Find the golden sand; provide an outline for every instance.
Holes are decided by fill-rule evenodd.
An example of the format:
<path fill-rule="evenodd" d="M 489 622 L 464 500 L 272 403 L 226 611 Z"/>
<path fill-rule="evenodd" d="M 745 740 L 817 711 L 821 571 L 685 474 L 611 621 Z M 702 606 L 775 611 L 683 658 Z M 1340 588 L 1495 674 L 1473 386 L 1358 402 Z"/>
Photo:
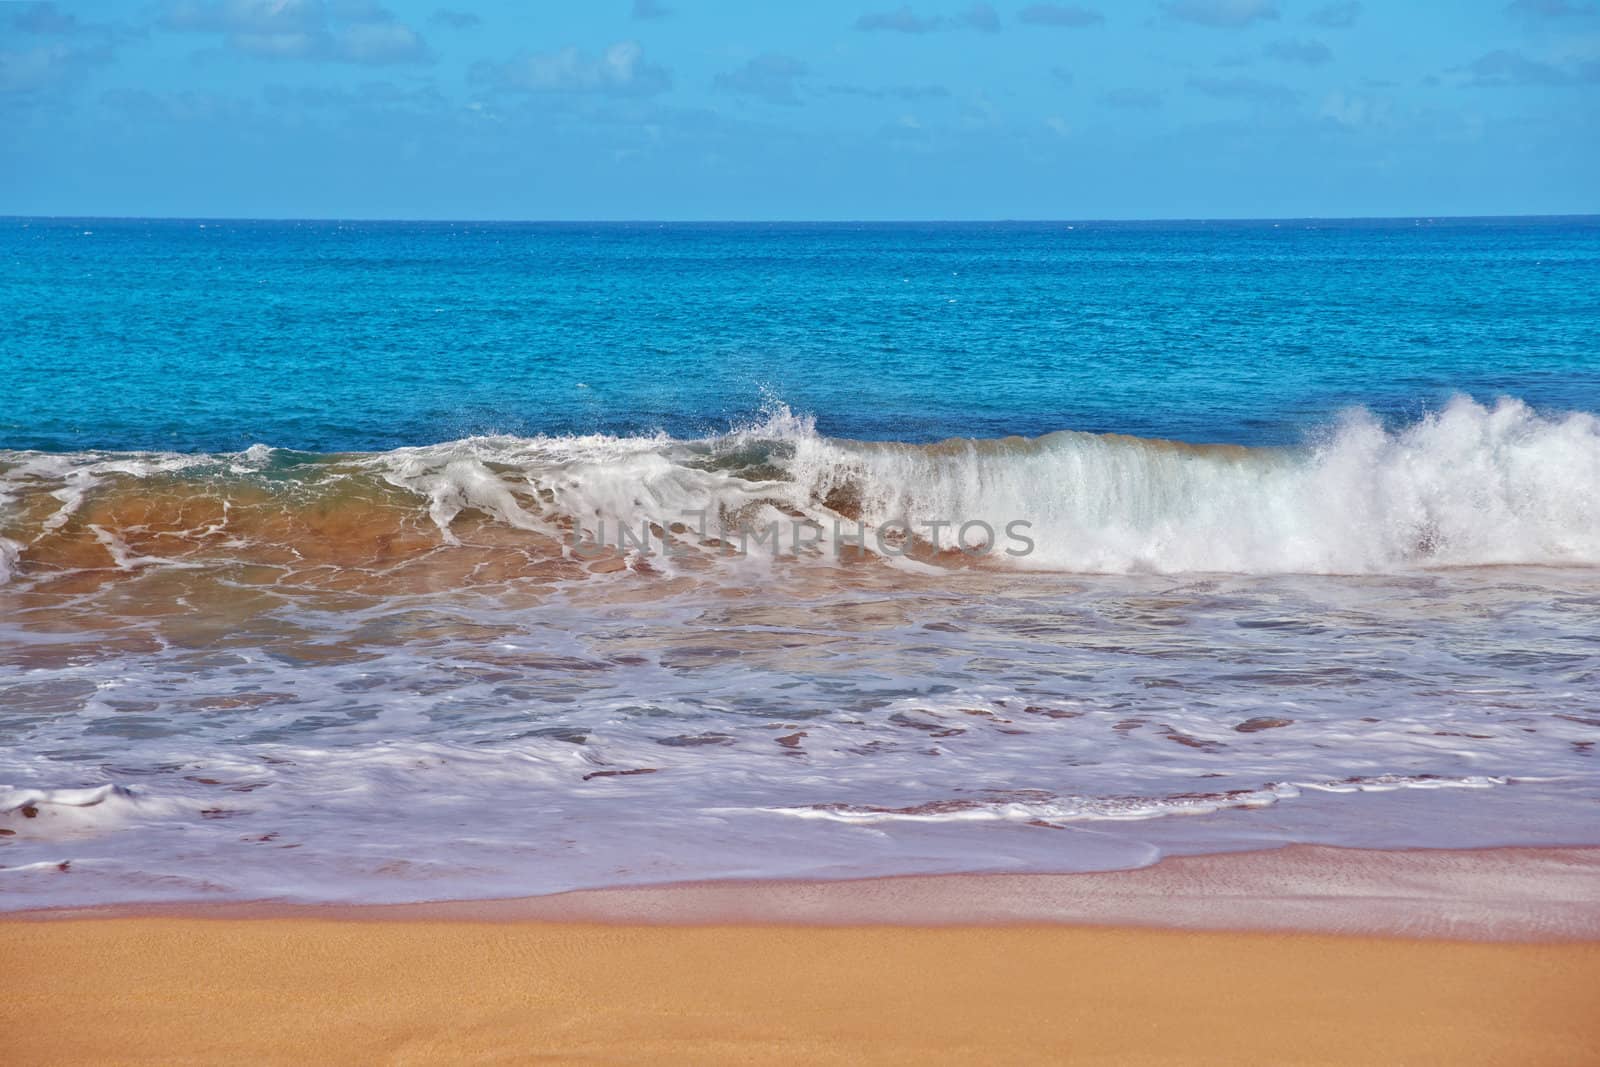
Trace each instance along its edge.
<path fill-rule="evenodd" d="M 926 927 L 659 926 L 503 921 L 283 918 L 227 919 L 159 917 L 0 922 L 0 1059 L 9 1064 L 370 1063 L 721 1063 L 1550 1064 L 1600 1063 L 1600 943 L 1519 944 L 1050 926 Z"/>
<path fill-rule="evenodd" d="M 0 1064 L 425 1063 L 752 1063 L 1451 1064 L 1600 1064 L 1600 849 L 1366 851 L 1302 846 L 1252 853 L 1169 858 L 1147 869 L 1090 874 L 925 876 L 836 882 L 708 883 L 585 891 L 517 900 L 360 907 L 241 904 L 22 914 L 0 921 Z"/>

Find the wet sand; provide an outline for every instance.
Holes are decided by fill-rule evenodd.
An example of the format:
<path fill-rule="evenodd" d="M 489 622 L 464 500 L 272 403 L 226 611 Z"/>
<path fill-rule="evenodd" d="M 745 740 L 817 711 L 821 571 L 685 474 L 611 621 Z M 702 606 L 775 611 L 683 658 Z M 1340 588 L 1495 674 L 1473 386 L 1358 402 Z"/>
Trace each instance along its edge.
<path fill-rule="evenodd" d="M 0 1024 L 8 1063 L 642 1062 L 747 1063 L 918 1062 L 1570 1064 L 1600 1062 L 1600 957 L 1592 850 L 1504 850 L 1475 853 L 1351 853 L 1322 849 L 1166 862 L 1143 872 L 1021 877 L 981 876 L 604 891 L 522 901 L 374 908 L 239 907 L 30 913 L 0 922 Z M 1124 886 L 1115 906 L 1153 926 L 1077 926 L 1070 920 L 1114 884 Z M 1402 913 L 1418 937 L 1262 931 L 1289 916 L 1311 929 L 1381 929 Z M 1019 920 L 1015 901 L 1044 897 L 1033 909 L 1059 921 Z M 1197 929 L 1196 913 L 1252 930 Z M 1439 900 L 1453 884 L 1458 908 L 1441 917 Z M 1517 926 L 1517 908 L 1546 920 Z"/>

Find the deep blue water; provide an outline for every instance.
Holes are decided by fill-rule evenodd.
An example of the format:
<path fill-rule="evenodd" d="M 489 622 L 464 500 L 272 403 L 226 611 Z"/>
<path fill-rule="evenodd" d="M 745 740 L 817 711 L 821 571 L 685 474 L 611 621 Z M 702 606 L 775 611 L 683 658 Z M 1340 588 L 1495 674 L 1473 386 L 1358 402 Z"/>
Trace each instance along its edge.
<path fill-rule="evenodd" d="M 1511 394 L 1547 410 L 1600 410 L 1600 219 L 1196 223 L 840 224 L 502 224 L 0 219 L 0 448 L 236 450 L 257 442 L 315 451 L 375 450 L 484 433 L 651 432 L 696 436 L 751 417 L 771 398 L 816 416 L 818 431 L 839 437 L 916 440 L 1074 429 L 1248 444 L 1293 443 L 1353 404 L 1403 422 L 1461 392 L 1485 401 Z"/>

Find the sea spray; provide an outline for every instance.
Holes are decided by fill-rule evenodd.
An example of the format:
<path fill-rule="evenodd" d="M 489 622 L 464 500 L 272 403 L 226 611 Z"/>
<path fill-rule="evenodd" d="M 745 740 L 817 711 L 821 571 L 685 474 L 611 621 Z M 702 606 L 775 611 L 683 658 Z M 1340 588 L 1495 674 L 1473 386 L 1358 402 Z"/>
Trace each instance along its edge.
<path fill-rule="evenodd" d="M 811 421 L 778 406 L 764 421 L 700 439 L 613 436 L 476 438 L 378 453 L 320 457 L 254 448 L 237 455 L 0 453 L 0 574 L 25 574 L 50 559 L 53 539 L 98 544 L 69 554 L 80 565 L 142 566 L 168 558 L 251 560 L 325 551 L 337 541 L 350 551 L 328 562 L 365 566 L 461 545 L 465 527 L 495 528 L 493 551 L 572 558 L 578 545 L 603 545 L 670 569 L 673 556 L 759 553 L 833 562 L 850 551 L 913 567 L 970 564 L 1074 573 L 1380 574 L 1423 568 L 1515 565 L 1600 566 L 1600 421 L 1588 413 L 1542 414 L 1513 399 L 1488 407 L 1462 398 L 1406 426 L 1391 430 L 1360 409 L 1296 448 L 1219 447 L 1061 430 L 1038 438 L 957 439 L 931 444 L 851 441 L 820 436 Z"/>

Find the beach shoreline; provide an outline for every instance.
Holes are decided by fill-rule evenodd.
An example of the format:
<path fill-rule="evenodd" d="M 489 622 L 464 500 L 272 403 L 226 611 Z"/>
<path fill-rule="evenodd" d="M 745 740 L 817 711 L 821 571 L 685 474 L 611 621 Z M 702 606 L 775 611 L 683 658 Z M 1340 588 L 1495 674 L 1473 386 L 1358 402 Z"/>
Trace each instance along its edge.
<path fill-rule="evenodd" d="M 825 882 L 716 883 L 590 891 L 519 900 L 376 906 L 253 904 L 126 907 L 13 913 L 0 920 L 0 1017 L 13 1063 L 385 1062 L 747 1062 L 1432 1063 L 1581 1063 L 1600 1055 L 1600 1024 L 1591 1009 L 1600 969 L 1600 849 L 1517 849 L 1384 853 L 1297 847 L 1267 852 L 1169 859 L 1150 868 L 1099 875 L 960 875 Z"/>
<path fill-rule="evenodd" d="M 534 896 L 385 903 L 263 900 L 138 902 L 0 912 L 0 922 L 130 919 L 543 922 L 681 926 L 728 925 L 975 927 L 1051 924 L 1252 933 L 1308 933 L 1482 941 L 1600 941 L 1600 847 L 1507 846 L 1470 849 L 1366 849 L 1298 844 L 1269 849 L 1169 856 L 1150 866 L 1108 871 L 905 874 L 829 879 L 727 879 L 578 889 Z"/>

